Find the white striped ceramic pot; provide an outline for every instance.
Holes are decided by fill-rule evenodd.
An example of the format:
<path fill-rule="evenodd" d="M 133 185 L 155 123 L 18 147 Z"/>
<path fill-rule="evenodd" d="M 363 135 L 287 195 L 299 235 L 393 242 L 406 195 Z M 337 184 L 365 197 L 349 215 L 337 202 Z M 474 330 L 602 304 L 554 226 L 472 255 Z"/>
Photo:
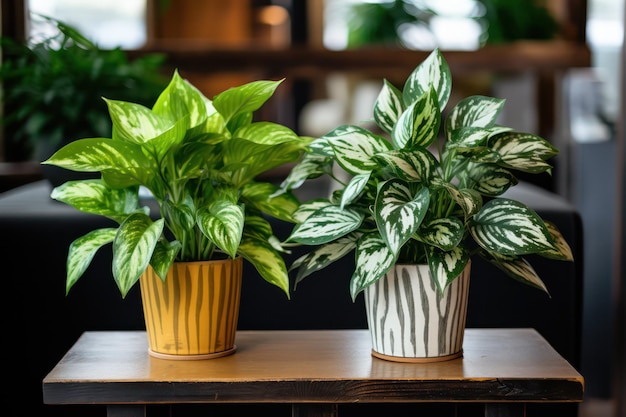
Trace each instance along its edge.
<path fill-rule="evenodd" d="M 372 341 L 372 355 L 384 359 L 405 362 L 430 362 L 448 360 L 462 356 L 462 349 L 466 319 L 470 272 L 469 262 L 462 274 L 450 284 L 442 294 L 438 290 L 430 274 L 428 265 L 397 264 L 382 278 L 365 289 L 365 303 L 369 328 Z"/>

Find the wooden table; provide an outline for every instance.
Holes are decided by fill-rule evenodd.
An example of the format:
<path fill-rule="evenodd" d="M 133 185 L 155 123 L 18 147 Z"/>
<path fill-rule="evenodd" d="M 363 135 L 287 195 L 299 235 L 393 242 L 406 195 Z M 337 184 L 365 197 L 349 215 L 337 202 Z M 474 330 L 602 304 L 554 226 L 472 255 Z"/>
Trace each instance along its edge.
<path fill-rule="evenodd" d="M 239 331 L 237 335 L 237 352 L 233 355 L 217 359 L 198 361 L 174 361 L 149 357 L 145 331 L 114 331 L 86 332 L 43 380 L 43 396 L 45 404 L 106 404 L 109 417 L 145 416 L 149 404 L 269 403 L 292 404 L 292 416 L 338 416 L 339 404 L 360 403 L 485 403 L 485 416 L 526 416 L 525 403 L 582 402 L 584 378 L 548 344 L 539 333 L 532 329 L 466 329 L 463 358 L 444 362 L 425 364 L 396 363 L 372 357 L 369 333 L 365 330 L 296 331 Z"/>

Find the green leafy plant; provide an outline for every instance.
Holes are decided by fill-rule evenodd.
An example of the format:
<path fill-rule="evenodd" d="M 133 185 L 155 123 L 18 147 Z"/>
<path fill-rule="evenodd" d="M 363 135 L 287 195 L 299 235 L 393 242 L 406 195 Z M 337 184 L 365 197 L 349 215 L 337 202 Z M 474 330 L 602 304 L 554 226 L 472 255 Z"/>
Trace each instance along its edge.
<path fill-rule="evenodd" d="M 253 122 L 253 115 L 272 95 L 282 81 L 256 81 L 226 90 L 210 100 L 176 73 L 151 108 L 131 102 L 106 99 L 113 127 L 112 138 L 81 138 L 64 146 L 43 163 L 77 171 L 102 173 L 100 179 L 70 181 L 52 190 L 51 197 L 84 212 L 102 215 L 118 223 L 119 227 L 97 229 L 75 240 L 70 246 L 67 261 L 67 292 L 81 277 L 99 248 L 112 242 L 112 272 L 122 296 L 124 297 L 150 263 L 162 280 L 174 261 L 192 261 L 241 256 L 252 264 L 264 279 L 280 288 L 289 296 L 289 280 L 279 240 L 274 234 L 266 215 L 294 224 L 293 213 L 300 203 L 291 192 L 281 192 L 277 185 L 255 180 L 259 175 L 286 163 L 297 161 L 311 139 L 298 136 L 287 127 L 267 121 Z M 157 221 L 151 218 L 147 207 L 141 207 L 139 197 L 140 186 L 146 187 L 158 203 L 160 211 Z"/>
<path fill-rule="evenodd" d="M 15 159 L 36 158 L 35 151 L 47 152 L 50 148 L 50 153 L 41 156 L 48 157 L 53 149 L 67 141 L 89 136 L 111 136 L 111 125 L 106 105 L 102 97 L 136 102 L 146 105 L 152 104 L 169 81 L 160 73 L 165 56 L 160 54 L 148 54 L 131 61 L 120 48 L 108 50 L 101 49 L 73 27 L 58 20 L 41 16 L 32 16 L 47 22 L 52 34 L 39 35 L 21 43 L 9 38 L 2 38 L 3 61 L 0 71 L 0 79 L 3 83 L 4 116 L 2 120 L 10 145 L 17 149 Z M 36 149 L 43 145 L 44 150 Z"/>
<path fill-rule="evenodd" d="M 340 188 L 329 197 L 303 203 L 295 215 L 298 222 L 286 243 L 318 246 L 313 250 L 297 259 L 291 268 L 298 269 L 295 283 L 355 250 L 355 269 L 349 284 L 353 299 L 365 288 L 379 279 L 396 263 L 427 264 L 438 288 L 442 291 L 461 273 L 472 255 L 482 256 L 510 276 L 547 292 L 545 285 L 523 256 L 530 254 L 564 260 L 573 260 L 571 250 L 557 228 L 522 203 L 498 196 L 517 183 L 514 171 L 533 173 L 550 172 L 551 166 L 545 161 L 559 152 L 549 143 L 535 134 L 517 132 L 495 124 L 505 100 L 482 96 L 469 96 L 455 105 L 444 120 L 442 114 L 451 94 L 451 75 L 448 65 L 439 50 L 435 50 L 410 74 L 401 91 L 385 80 L 374 106 L 373 117 L 381 132 L 377 133 L 358 126 L 341 126 L 312 142 L 309 151 L 293 169 L 282 185 L 285 190 L 296 188 L 309 178 L 329 175 L 340 183 Z M 346 180 L 337 173 L 335 165 L 344 170 Z"/>

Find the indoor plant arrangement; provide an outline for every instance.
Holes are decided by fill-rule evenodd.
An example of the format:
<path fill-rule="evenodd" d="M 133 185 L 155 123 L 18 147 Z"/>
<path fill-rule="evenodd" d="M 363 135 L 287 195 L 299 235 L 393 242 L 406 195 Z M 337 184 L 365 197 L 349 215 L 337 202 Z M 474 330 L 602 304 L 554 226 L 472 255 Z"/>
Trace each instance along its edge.
<path fill-rule="evenodd" d="M 397 313 L 391 299 L 427 312 L 423 326 L 428 326 L 428 316 L 437 317 L 451 331 L 464 328 L 466 301 L 451 301 L 452 294 L 466 295 L 472 255 L 481 256 L 512 277 L 547 292 L 545 285 L 523 256 L 531 254 L 562 260 L 573 260 L 568 244 L 554 225 L 541 219 L 536 212 L 519 202 L 499 196 L 518 182 L 513 171 L 539 173 L 549 171 L 551 166 L 545 161 L 559 152 L 542 137 L 496 125 L 496 120 L 505 100 L 482 96 L 468 96 L 453 107 L 445 119 L 442 114 L 451 94 L 451 72 L 440 51 L 435 50 L 409 75 L 401 91 L 385 80 L 374 106 L 373 118 L 381 132 L 374 132 L 358 126 L 341 126 L 312 142 L 307 153 L 282 184 L 283 189 L 295 189 L 307 179 L 327 174 L 341 185 L 330 197 L 303 203 L 295 214 L 298 221 L 286 243 L 318 246 L 296 260 L 291 268 L 297 269 L 296 283 L 350 253 L 355 252 L 355 270 L 350 280 L 350 292 L 353 299 L 363 290 L 375 351 L 382 357 L 450 358 L 460 355 L 463 334 L 440 336 L 427 327 L 415 330 L 403 326 L 372 329 L 398 315 L 409 324 L 409 313 Z M 412 284 L 403 279 L 413 271 L 427 280 Z M 431 347 L 415 348 L 416 340 L 421 335 L 430 340 Z M 454 310 L 459 313 L 460 324 L 449 321 Z M 394 334 L 396 339 L 395 343 L 381 340 L 382 336 Z M 377 287 L 388 292 L 383 296 L 373 294 Z M 345 171 L 345 180 L 336 170 L 335 164 Z M 373 310 L 377 310 L 384 316 L 372 318 Z"/>
<path fill-rule="evenodd" d="M 64 146 L 43 163 L 77 171 L 100 172 L 101 179 L 70 181 L 52 190 L 51 197 L 84 212 L 98 214 L 114 220 L 120 226 L 95 230 L 75 240 L 70 246 L 67 261 L 67 292 L 85 272 L 97 250 L 112 242 L 112 273 L 123 297 L 140 278 L 146 321 L 151 314 L 145 311 L 150 297 L 163 301 L 168 295 L 147 295 L 148 289 L 157 285 L 174 285 L 177 265 L 190 263 L 179 274 L 184 281 L 199 268 L 209 269 L 196 261 L 214 260 L 234 262 L 235 266 L 217 266 L 219 270 L 232 268 L 238 271 L 237 283 L 241 281 L 241 257 L 250 262 L 264 279 L 280 288 L 289 297 L 288 275 L 279 241 L 265 215 L 293 223 L 292 215 L 300 203 L 293 194 L 281 191 L 275 184 L 255 180 L 257 176 L 281 165 L 298 160 L 310 139 L 301 137 L 285 126 L 267 121 L 253 122 L 253 115 L 272 95 L 282 81 L 256 81 L 226 90 L 210 100 L 176 72 L 151 109 L 131 102 L 106 99 L 113 127 L 112 138 L 81 138 Z M 146 188 L 158 204 L 159 212 L 156 220 L 151 217 L 148 208 L 140 206 L 139 192 Z M 225 280 L 210 284 L 199 281 L 198 293 L 213 286 L 214 294 L 227 291 Z M 234 344 L 219 342 L 218 352 L 232 351 Z M 177 339 L 162 351 L 176 350 L 181 340 Z M 238 305 L 239 289 L 236 285 L 231 296 Z M 231 329 L 233 341 L 236 322 L 221 327 Z M 174 323 L 170 333 L 188 325 Z M 186 311 L 187 315 L 198 317 L 197 312 Z M 151 353 L 158 352 L 151 342 Z M 194 304 L 185 298 L 180 303 Z M 149 336 L 152 325 L 146 323 Z M 230 305 L 229 311 L 238 309 Z"/>

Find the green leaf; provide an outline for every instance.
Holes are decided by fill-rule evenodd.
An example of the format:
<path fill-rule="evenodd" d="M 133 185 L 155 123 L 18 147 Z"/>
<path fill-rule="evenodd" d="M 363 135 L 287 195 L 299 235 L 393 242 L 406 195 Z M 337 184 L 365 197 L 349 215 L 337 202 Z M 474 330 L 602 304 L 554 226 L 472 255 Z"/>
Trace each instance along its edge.
<path fill-rule="evenodd" d="M 341 197 L 340 208 L 343 209 L 350 204 L 360 196 L 368 182 L 372 173 L 368 173 L 360 174 L 353 177 L 349 182 L 343 191 Z"/>
<path fill-rule="evenodd" d="M 289 286 L 289 279 L 286 266 L 284 260 L 279 252 L 272 247 L 266 240 L 247 235 L 244 235 L 238 251 L 246 260 L 250 262 L 259 273 L 263 279 L 281 289 L 290 299 Z"/>
<path fill-rule="evenodd" d="M 294 218 L 298 223 L 302 223 L 315 212 L 325 207 L 332 206 L 337 206 L 331 202 L 327 199 L 323 199 L 319 198 L 317 199 L 310 200 L 304 203 L 300 204 L 299 208 L 294 212 Z"/>
<path fill-rule="evenodd" d="M 422 223 L 419 229 L 418 234 L 419 240 L 423 242 L 436 247 L 444 251 L 449 251 L 458 246 L 464 236 L 464 223 L 458 219 L 453 217 L 448 218 L 438 218 L 431 221 Z"/>
<path fill-rule="evenodd" d="M 492 149 L 500 155 L 500 164 L 506 167 L 516 169 L 524 172 L 535 173 L 541 173 L 549 170 L 553 167 L 544 161 L 558 154 L 558 150 L 546 140 L 538 136 L 529 133 L 509 132 L 499 135 L 494 138 L 491 145 Z"/>
<path fill-rule="evenodd" d="M 480 212 L 474 216 L 470 224 L 470 231 L 475 241 L 482 247 L 489 251 L 507 255 L 519 255 L 536 253 L 555 249 L 550 232 L 536 212 L 519 202 L 510 199 L 498 198 L 486 203 Z"/>
<path fill-rule="evenodd" d="M 336 240 L 323 245 L 295 260 L 289 270 L 297 269 L 298 271 L 295 280 L 295 286 L 305 278 L 313 273 L 322 269 L 342 258 L 353 250 L 356 246 L 356 242 L 360 235 L 359 233 L 351 233 Z"/>
<path fill-rule="evenodd" d="M 295 195 L 286 192 L 280 193 L 280 188 L 270 183 L 262 183 L 252 182 L 247 184 L 243 187 L 241 196 L 242 200 L 246 206 L 252 207 L 275 218 L 289 222 L 294 223 L 295 221 L 293 214 L 300 204 Z"/>
<path fill-rule="evenodd" d="M 140 147 L 136 144 L 104 138 L 89 138 L 85 139 L 81 139 L 71 142 L 56 152 L 48 159 L 41 164 L 53 165 L 76 171 L 91 172 L 96 172 L 106 170 L 129 172 L 133 172 L 136 170 L 146 170 L 150 169 L 150 163 L 142 152 Z"/>
<path fill-rule="evenodd" d="M 300 162 L 291 169 L 287 177 L 283 181 L 280 186 L 282 190 L 291 190 L 299 188 L 308 179 L 317 178 L 326 173 L 331 172 L 332 168 L 332 161 L 329 157 L 310 153 L 305 153 Z"/>
<path fill-rule="evenodd" d="M 453 199 L 462 209 L 466 220 L 478 212 L 479 212 L 482 207 L 482 198 L 479 192 L 475 190 L 463 188 L 464 189 L 458 189 L 452 184 L 446 184 L 445 187 L 448 192 Z"/>
<path fill-rule="evenodd" d="M 150 261 L 150 264 L 156 273 L 161 279 L 163 281 L 165 281 L 168 271 L 174 261 L 182 246 L 179 241 L 168 242 L 165 238 L 160 238 L 156 245 Z"/>
<path fill-rule="evenodd" d="M 416 147 L 425 148 L 431 145 L 438 136 L 441 117 L 436 95 L 433 90 L 427 90 L 424 94 L 419 97 L 412 103 L 407 108 L 401 115 L 391 134 L 394 145 L 396 149 L 415 149 Z"/>
<path fill-rule="evenodd" d="M 415 101 L 432 87 L 435 91 L 440 109 L 444 109 L 450 96 L 452 87 L 452 79 L 449 67 L 440 50 L 437 48 L 431 52 L 427 58 L 419 64 L 406 80 L 403 89 L 403 96 L 405 104 L 409 105 Z"/>
<path fill-rule="evenodd" d="M 363 214 L 348 208 L 343 209 L 334 205 L 330 205 L 322 208 L 309 215 L 304 222 L 295 226 L 287 240 L 289 242 L 296 242 L 311 245 L 318 245 L 332 241 L 346 235 L 355 230 L 360 226 L 364 218 Z"/>
<path fill-rule="evenodd" d="M 349 173 L 353 175 L 364 174 L 376 168 L 377 164 L 374 158 L 376 154 L 389 151 L 392 147 L 388 140 L 381 136 L 375 134 L 359 127 L 354 127 L 353 129 L 347 130 L 336 130 L 332 132 L 334 135 L 330 141 L 331 146 L 338 164 Z M 327 139 L 330 136 L 326 135 Z"/>
<path fill-rule="evenodd" d="M 103 246 L 113 241 L 117 232 L 116 228 L 103 228 L 94 230 L 78 238 L 71 243 L 69 248 L 66 266 L 67 273 L 66 282 L 66 293 L 67 295 L 73 286 L 84 273 L 90 264 L 97 251 Z"/>
<path fill-rule="evenodd" d="M 217 95 L 213 100 L 213 106 L 224 118 L 228 122 L 242 114 L 251 113 L 259 109 L 274 93 L 278 85 L 284 80 L 274 81 L 262 81 L 255 81 L 239 86 L 231 88 Z"/>
<path fill-rule="evenodd" d="M 244 224 L 244 211 L 243 207 L 226 200 L 221 200 L 213 203 L 209 208 L 203 208 L 198 211 L 197 218 L 197 223 L 201 231 L 218 247 L 232 258 L 236 257 L 242 237 Z"/>
<path fill-rule="evenodd" d="M 435 282 L 437 287 L 442 294 L 449 284 L 453 282 L 464 270 L 470 258 L 469 252 L 464 247 L 456 247 L 448 251 L 443 251 L 433 247 L 429 247 L 427 253 L 428 262 L 431 275 Z"/>
<path fill-rule="evenodd" d="M 88 213 L 102 215 L 120 223 L 131 213 L 139 210 L 139 206 L 138 187 L 133 187 L 118 189 L 110 188 L 101 180 L 91 180 L 69 181 L 59 186 L 54 188 L 50 194 L 51 198 L 69 205 L 80 211 Z"/>
<path fill-rule="evenodd" d="M 512 186 L 516 185 L 518 182 L 517 178 L 509 171 L 492 164 L 469 164 L 465 172 L 468 179 L 464 182 L 465 186 L 474 190 L 485 196 L 495 197 L 501 195 Z"/>
<path fill-rule="evenodd" d="M 433 173 L 440 164 L 436 159 L 427 149 L 416 148 L 411 150 L 393 150 L 388 152 L 380 153 L 375 156 L 376 161 L 391 172 L 394 177 L 409 182 L 424 182 L 428 183 Z"/>
<path fill-rule="evenodd" d="M 503 107 L 505 100 L 482 96 L 470 96 L 462 100 L 455 106 L 446 120 L 446 129 L 448 140 L 451 140 L 451 134 L 456 130 L 467 127 L 490 128 L 494 126 L 497 118 Z"/>
<path fill-rule="evenodd" d="M 176 121 L 186 118 L 187 128 L 198 126 L 206 122 L 207 116 L 211 113 L 208 101 L 199 90 L 181 77 L 176 69 L 168 85 L 161 93 L 154 105 L 152 109 L 155 115 L 159 115 L 169 120 Z"/>
<path fill-rule="evenodd" d="M 140 144 L 145 142 L 160 135 L 174 126 L 175 120 L 155 114 L 152 110 L 142 105 L 134 103 L 119 100 L 105 99 L 113 125 L 114 139 L 136 144 Z"/>
<path fill-rule="evenodd" d="M 353 302 L 355 301 L 358 294 L 367 287 L 381 278 L 386 274 L 396 261 L 396 258 L 385 242 L 377 232 L 362 235 L 357 243 L 355 263 L 356 267 L 350 281 L 350 291 Z"/>
<path fill-rule="evenodd" d="M 402 92 L 385 79 L 382 88 L 378 95 L 374 105 L 374 109 L 373 113 L 374 119 L 379 127 L 385 132 L 389 134 L 391 133 L 396 122 L 405 109 L 402 96 Z"/>
<path fill-rule="evenodd" d="M 267 145 L 276 145 L 290 142 L 301 143 L 303 147 L 311 140 L 302 140 L 294 131 L 287 127 L 276 123 L 268 122 L 257 122 L 246 126 L 244 126 L 235 131 L 234 137 L 246 139 L 255 143 Z"/>
<path fill-rule="evenodd" d="M 550 249 L 539 253 L 542 257 L 558 260 L 569 261 L 573 261 L 574 259 L 571 248 L 554 223 L 543 220 L 550 233 L 554 242 L 555 250 Z"/>
<path fill-rule="evenodd" d="M 142 213 L 136 213 L 129 216 L 119 227 L 115 238 L 113 242 L 113 275 L 123 298 L 124 298 L 133 285 L 137 282 L 148 265 L 155 247 L 163 232 L 164 224 L 164 219 L 160 219 L 154 222 L 146 215 Z"/>
<path fill-rule="evenodd" d="M 527 260 L 514 256 L 510 257 L 497 254 L 482 252 L 481 250 L 480 255 L 506 274 L 509 277 L 543 291 L 549 295 L 547 287 Z"/>
<path fill-rule="evenodd" d="M 414 194 L 407 183 L 393 179 L 385 182 L 380 186 L 375 203 L 374 213 L 377 226 L 381 236 L 395 257 L 401 248 L 419 227 L 428 209 L 430 194 L 429 189 L 423 186 Z"/>

